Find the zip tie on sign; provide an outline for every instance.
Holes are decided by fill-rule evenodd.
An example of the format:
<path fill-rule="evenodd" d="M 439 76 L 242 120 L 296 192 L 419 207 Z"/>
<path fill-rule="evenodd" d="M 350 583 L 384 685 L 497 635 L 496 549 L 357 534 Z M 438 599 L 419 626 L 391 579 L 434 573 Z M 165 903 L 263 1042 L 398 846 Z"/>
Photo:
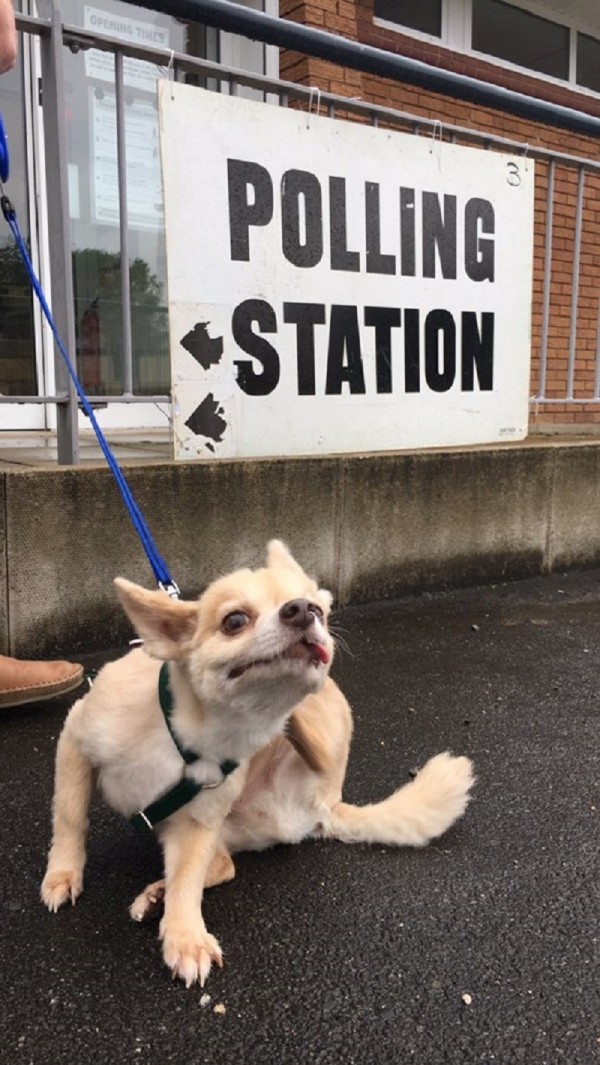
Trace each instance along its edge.
<path fill-rule="evenodd" d="M 175 78 L 174 63 L 174 50 L 171 48 L 169 61 L 166 72 L 167 79 L 171 82 L 171 101 L 174 101 L 173 86 Z"/>
<path fill-rule="evenodd" d="M 175 50 L 170 48 L 169 59 L 166 67 L 156 63 L 157 70 L 173 85 L 175 80 L 174 59 Z M 171 100 L 174 99 L 172 88 L 171 91 Z"/>
<path fill-rule="evenodd" d="M 306 128 L 310 128 L 310 121 L 314 99 L 316 94 L 316 106 L 315 111 L 318 116 L 320 109 L 321 91 L 318 86 L 311 86 L 308 106 Z"/>
<path fill-rule="evenodd" d="M 139 537 L 159 587 L 173 598 L 179 598 L 179 588 L 171 576 L 168 566 L 158 551 L 147 524 L 134 498 L 129 485 L 99 425 L 94 412 L 78 378 L 57 328 L 40 283 L 36 275 L 21 233 L 15 211 L 9 198 L 5 195 L 2 181 L 8 173 L 8 152 L 2 122 L 0 117 L 0 144 L 2 151 L 3 168 L 0 174 L 0 208 L 15 240 L 33 289 L 52 332 L 58 349 L 63 359 L 84 411 L 92 424 L 101 449 L 112 473 Z"/>
<path fill-rule="evenodd" d="M 441 157 L 443 141 L 443 123 L 439 120 L 435 120 L 431 136 L 432 144 L 430 151 L 431 154 L 436 148 L 436 143 L 438 146 L 437 150 L 438 168 L 441 171 Z M 438 130 L 439 132 L 439 140 L 438 137 Z"/>

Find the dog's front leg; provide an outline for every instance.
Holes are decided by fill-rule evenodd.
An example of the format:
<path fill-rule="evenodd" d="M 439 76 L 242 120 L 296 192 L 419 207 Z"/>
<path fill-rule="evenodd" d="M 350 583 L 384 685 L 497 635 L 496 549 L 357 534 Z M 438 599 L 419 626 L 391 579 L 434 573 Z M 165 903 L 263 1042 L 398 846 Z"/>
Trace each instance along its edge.
<path fill-rule="evenodd" d="M 202 892 L 206 877 L 218 841 L 218 831 L 203 825 L 187 815 L 164 827 L 161 842 L 164 850 L 165 882 L 164 914 L 160 927 L 164 960 L 174 976 L 181 977 L 189 987 L 198 980 L 203 986 L 213 961 L 222 967 L 222 953 L 217 940 L 207 931 L 201 912 Z"/>
<path fill-rule="evenodd" d="M 53 808 L 53 838 L 48 860 L 47 870 L 41 888 L 41 898 L 49 909 L 55 913 L 67 900 L 75 903 L 83 888 L 83 876 L 88 809 L 92 791 L 93 779 L 92 765 L 82 752 L 73 734 L 73 726 L 82 705 L 80 700 L 72 709 L 59 739 L 56 758 L 55 789 Z"/>

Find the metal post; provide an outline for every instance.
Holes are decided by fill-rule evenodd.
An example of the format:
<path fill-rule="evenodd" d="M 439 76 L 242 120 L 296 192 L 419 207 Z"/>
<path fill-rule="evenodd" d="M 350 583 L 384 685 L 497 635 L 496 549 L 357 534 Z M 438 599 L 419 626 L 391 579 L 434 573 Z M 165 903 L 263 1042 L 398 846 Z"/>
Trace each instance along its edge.
<path fill-rule="evenodd" d="M 547 359 L 549 327 L 550 299 L 551 274 L 552 264 L 553 216 L 555 161 L 551 160 L 548 167 L 548 179 L 546 209 L 545 240 L 544 270 L 542 306 L 542 318 L 539 385 L 538 390 L 538 399 L 544 398 L 546 391 Z"/>
<path fill-rule="evenodd" d="M 49 164 L 46 170 L 50 259 L 50 270 L 52 281 L 52 309 L 57 329 L 73 362 L 76 348 L 72 264 L 72 249 L 68 192 L 67 145 L 64 119 L 65 101 L 63 66 L 62 18 L 60 12 L 54 7 L 49 33 L 41 38 L 44 133 Z M 57 444 L 59 464 L 77 464 L 79 459 L 77 395 L 61 355 L 55 347 L 55 365 L 56 391 L 69 397 L 67 402 L 57 404 Z"/>
<path fill-rule="evenodd" d="M 575 366 L 578 301 L 580 266 L 582 220 L 585 172 L 583 167 L 579 167 L 578 182 L 575 231 L 574 246 L 571 303 L 570 320 L 569 353 L 567 387 L 567 399 L 571 401 L 574 397 L 574 380 Z"/>
<path fill-rule="evenodd" d="M 130 267 L 127 192 L 125 108 L 123 66 L 123 53 L 117 50 L 115 57 L 116 117 L 118 182 L 119 204 L 121 305 L 122 325 L 121 351 L 122 359 L 123 389 L 124 395 L 131 395 L 133 390 L 132 339 L 130 288 Z"/>

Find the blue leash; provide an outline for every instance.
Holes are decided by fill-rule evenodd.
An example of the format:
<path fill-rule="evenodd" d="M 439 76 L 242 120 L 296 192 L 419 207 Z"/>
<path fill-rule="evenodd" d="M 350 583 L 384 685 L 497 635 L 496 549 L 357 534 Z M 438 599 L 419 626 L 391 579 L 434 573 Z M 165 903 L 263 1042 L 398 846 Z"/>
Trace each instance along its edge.
<path fill-rule="evenodd" d="M 0 181 L 5 183 L 8 179 L 9 173 L 9 161 L 8 146 L 1 114 L 0 115 Z"/>
<path fill-rule="evenodd" d="M 179 598 L 179 589 L 172 577 L 168 567 L 158 550 L 145 520 L 134 498 L 128 483 L 100 427 L 59 334 L 39 281 L 34 270 L 18 224 L 16 213 L 8 197 L 4 194 L 3 183 L 8 178 L 9 168 L 8 147 L 0 115 L 0 207 L 13 235 L 31 283 L 77 393 L 82 406 L 93 427 L 101 449 L 109 466 L 142 544 L 158 585 L 173 598 Z"/>

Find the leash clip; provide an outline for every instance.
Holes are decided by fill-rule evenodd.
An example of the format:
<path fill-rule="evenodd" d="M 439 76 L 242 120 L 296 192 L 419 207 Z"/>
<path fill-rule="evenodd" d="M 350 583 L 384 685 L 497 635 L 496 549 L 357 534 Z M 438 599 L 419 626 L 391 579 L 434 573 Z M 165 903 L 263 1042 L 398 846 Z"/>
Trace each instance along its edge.
<path fill-rule="evenodd" d="M 16 214 L 15 210 L 8 196 L 4 194 L 0 197 L 0 208 L 7 222 L 15 221 Z"/>
<path fill-rule="evenodd" d="M 159 588 L 173 599 L 180 599 L 180 590 L 178 586 L 175 581 L 172 580 L 167 584 L 161 581 L 158 582 Z"/>

